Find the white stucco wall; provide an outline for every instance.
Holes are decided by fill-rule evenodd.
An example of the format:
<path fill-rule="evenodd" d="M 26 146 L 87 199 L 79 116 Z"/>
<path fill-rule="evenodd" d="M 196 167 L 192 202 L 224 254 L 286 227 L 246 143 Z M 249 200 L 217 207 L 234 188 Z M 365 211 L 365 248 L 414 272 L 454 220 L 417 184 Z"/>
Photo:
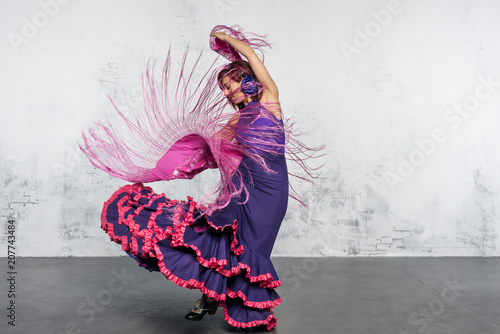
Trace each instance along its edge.
<path fill-rule="evenodd" d="M 105 94 L 109 94 L 123 105 L 122 87 L 133 105 L 141 105 L 140 74 L 151 55 L 163 60 L 170 44 L 177 62 L 188 42 L 194 54 L 205 48 L 209 60 L 216 56 L 208 48 L 208 33 L 216 24 L 239 24 L 249 31 L 266 34 L 274 45 L 265 62 L 279 87 L 284 112 L 295 119 L 306 142 L 312 145 L 326 144 L 323 173 L 315 186 L 304 184 L 298 186 L 310 207 L 305 209 L 292 202 L 273 251 L 276 256 L 342 256 L 346 255 L 403 256 L 500 256 L 499 226 L 500 174 L 500 58 L 498 1 L 293 1 L 289 0 L 147 1 L 117 0 L 95 1 L 29 0 L 17 1 L 0 0 L 0 203 L 1 249 L 7 249 L 8 219 L 15 219 L 17 256 L 115 256 L 123 253 L 100 228 L 101 204 L 124 182 L 93 168 L 76 146 L 83 130 L 113 110 Z M 200 195 L 218 173 L 207 173 L 190 182 L 151 183 L 152 188 L 175 198 Z"/>

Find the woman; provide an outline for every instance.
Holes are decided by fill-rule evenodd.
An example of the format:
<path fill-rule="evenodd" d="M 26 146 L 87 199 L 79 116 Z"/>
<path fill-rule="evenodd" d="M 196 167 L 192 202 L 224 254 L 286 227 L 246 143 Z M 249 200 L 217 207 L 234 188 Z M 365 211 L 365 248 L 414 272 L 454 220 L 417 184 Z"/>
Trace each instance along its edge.
<path fill-rule="evenodd" d="M 243 268 L 248 268 L 246 276 L 250 281 L 243 279 L 241 273 L 233 280 L 239 282 L 233 285 L 249 285 L 245 287 L 252 296 L 260 295 L 256 300 L 250 300 L 241 289 L 237 293 L 233 290 L 231 282 L 225 308 L 225 318 L 232 325 L 243 327 L 266 324 L 269 331 L 275 326 L 276 321 L 270 310 L 282 301 L 272 289 L 280 284 L 269 259 L 274 242 L 286 211 L 288 194 L 288 178 L 284 148 L 285 140 L 277 87 L 265 67 L 251 47 L 245 43 L 222 32 L 215 32 L 210 35 L 228 44 L 249 61 L 237 60 L 222 69 L 217 76 L 226 97 L 233 106 L 237 106 L 240 111 L 221 132 L 225 139 L 235 139 L 246 154 L 240 164 L 239 171 L 242 175 L 241 180 L 235 175 L 233 183 L 243 182 L 247 192 L 233 199 L 227 207 L 207 217 L 213 221 L 238 219 L 238 237 L 245 250 L 269 269 L 255 275 L 252 268 L 243 262 Z M 218 296 L 211 298 L 205 294 L 195 308 L 185 318 L 189 320 L 200 320 L 206 313 L 214 314 L 219 300 Z M 248 318 L 242 317 L 244 313 Z"/>
<path fill-rule="evenodd" d="M 208 168 L 219 168 L 221 177 L 216 200 L 206 207 L 189 197 L 187 201 L 172 200 L 139 183 L 123 186 L 104 204 L 102 215 L 102 227 L 116 243 L 142 266 L 152 271 L 159 271 L 179 286 L 199 290 L 204 294 L 193 310 L 185 316 L 189 320 L 201 320 L 206 313 L 214 314 L 218 306 L 223 306 L 224 319 L 233 326 L 242 328 L 264 326 L 270 331 L 277 325 L 271 309 L 283 302 L 274 289 L 281 284 L 269 257 L 286 210 L 289 193 L 285 151 L 308 172 L 308 168 L 297 155 L 308 151 L 283 124 L 277 87 L 255 51 L 269 44 L 258 38 L 247 39 L 237 27 L 216 26 L 211 35 L 211 48 L 233 61 L 216 72 L 217 82 L 227 99 L 238 111 L 230 116 L 223 116 L 224 102 L 215 98 L 214 82 L 210 81 L 202 90 L 198 84 L 194 92 L 190 90 L 192 74 L 184 72 L 185 56 L 173 99 L 167 87 L 170 67 L 169 56 L 164 71 L 164 84 L 161 91 L 147 72 L 145 90 L 145 117 L 130 121 L 117 109 L 131 131 L 131 135 L 120 136 L 111 125 L 99 125 L 84 135 L 84 144 L 80 146 L 94 165 L 110 174 L 132 182 L 149 182 L 179 178 L 190 178 Z M 135 145 L 126 144 L 129 137 L 137 141 Z M 222 127 L 219 120 L 227 120 Z M 241 53 L 248 61 L 241 60 Z"/>

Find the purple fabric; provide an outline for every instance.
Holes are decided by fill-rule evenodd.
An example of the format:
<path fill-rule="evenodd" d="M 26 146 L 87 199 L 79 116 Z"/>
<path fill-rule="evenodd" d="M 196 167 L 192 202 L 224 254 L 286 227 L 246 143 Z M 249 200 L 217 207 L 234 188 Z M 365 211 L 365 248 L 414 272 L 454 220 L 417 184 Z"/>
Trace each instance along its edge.
<path fill-rule="evenodd" d="M 243 155 L 252 156 L 255 147 L 270 148 L 269 154 L 273 154 L 286 152 L 286 158 L 299 166 L 304 173 L 289 173 L 291 179 L 310 182 L 319 176 L 319 168 L 311 165 L 311 159 L 321 156 L 322 147 L 309 147 L 300 141 L 291 118 L 280 122 L 276 121 L 271 112 L 267 112 L 267 116 L 276 123 L 270 128 L 276 130 L 265 129 L 266 134 L 256 135 L 256 126 L 252 129 L 231 129 L 232 125 L 226 126 L 239 112 L 226 112 L 228 100 L 220 94 L 217 77 L 221 70 L 226 66 L 215 68 L 215 62 L 201 73 L 203 78 L 200 82 L 194 81 L 202 62 L 200 53 L 193 67 L 187 66 L 186 60 L 190 58 L 186 50 L 178 71 L 171 71 L 172 67 L 170 51 L 165 62 L 160 82 L 154 74 L 156 59 L 148 61 L 143 82 L 144 110 L 133 110 L 129 117 L 110 99 L 125 128 L 118 127 L 108 121 L 98 123 L 82 133 L 83 143 L 78 144 L 94 166 L 113 176 L 131 182 L 149 182 L 177 177 L 191 178 L 214 161 L 220 173 L 219 184 L 203 195 L 199 202 L 207 207 L 209 213 L 224 208 L 233 198 L 248 190 L 244 187 L 237 188 L 231 181 Z M 227 33 L 249 44 L 257 52 L 270 45 L 264 39 L 242 33 L 240 28 L 235 29 L 219 25 L 214 31 L 228 29 Z M 237 145 L 220 134 L 223 130 L 232 134 L 238 131 L 253 131 L 253 142 L 245 146 Z M 286 144 L 280 147 L 266 143 L 259 139 L 263 137 L 276 138 L 278 130 L 285 132 Z M 305 206 L 302 196 L 290 185 L 289 196 Z M 279 103 L 264 103 L 266 108 L 276 111 L 281 110 Z M 254 107 L 253 113 L 257 115 L 264 111 Z M 196 153 L 190 145 L 201 149 Z M 210 152 L 202 150 L 208 146 Z M 215 36 L 211 41 L 216 42 Z M 253 150 L 249 153 L 246 148 Z"/>
<path fill-rule="evenodd" d="M 225 295 L 226 315 L 230 323 L 243 327 L 264 323 L 271 329 L 275 324 L 275 319 L 272 315 L 272 307 L 252 307 L 243 304 L 247 301 L 261 305 L 281 302 L 279 295 L 271 288 L 261 287 L 262 277 L 269 276 L 271 281 L 278 281 L 278 277 L 270 259 L 272 249 L 287 208 L 288 198 L 288 174 L 286 160 L 282 153 L 270 154 L 269 147 L 283 147 L 285 139 L 279 120 L 262 116 L 257 112 L 261 107 L 259 103 L 251 102 L 248 107 L 242 110 L 238 122 L 250 124 L 236 128 L 246 130 L 235 134 L 239 144 L 247 147 L 248 151 L 261 157 L 261 161 L 247 155 L 243 157 L 238 169 L 239 175 L 232 180 L 235 184 L 244 183 L 248 191 L 232 199 L 224 209 L 205 215 L 202 209 L 191 211 L 195 203 L 191 200 L 180 202 L 153 193 L 151 188 L 138 185 L 121 187 L 105 205 L 103 211 L 103 227 L 114 241 L 121 243 L 124 250 L 142 266 L 152 271 L 161 271 L 170 279 L 183 287 L 198 288 L 197 284 L 219 296 Z M 207 149 L 197 136 L 181 140 L 176 150 L 182 148 Z M 221 270 L 229 272 L 239 266 L 245 268 L 241 274 L 221 275 L 209 262 L 215 260 L 221 263 Z M 181 231 L 183 246 L 177 246 L 173 239 Z M 270 137 L 258 138 L 255 134 L 262 135 L 267 128 Z M 236 251 L 235 247 L 243 247 L 240 253 Z M 247 274 L 254 278 L 258 281 L 250 281 Z M 210 153 L 205 151 L 203 156 L 210 157 Z M 238 293 L 238 297 L 229 294 Z"/>
<path fill-rule="evenodd" d="M 251 101 L 247 106 L 240 114 L 238 122 L 236 138 L 239 144 L 244 147 L 246 152 L 252 153 L 261 156 L 272 156 L 276 153 L 285 154 L 285 136 L 283 132 L 283 121 L 276 119 L 269 111 L 266 116 L 261 113 L 263 109 L 259 103 Z"/>
<path fill-rule="evenodd" d="M 239 231 L 244 243 L 265 257 L 269 257 L 282 220 L 286 212 L 288 200 L 288 174 L 285 156 L 266 154 L 271 146 L 276 146 L 283 149 L 285 140 L 283 132 L 280 132 L 279 136 L 275 138 L 271 135 L 261 142 L 257 142 L 253 132 L 238 132 L 236 138 L 239 144 L 245 146 L 253 146 L 248 151 L 261 155 L 265 160 L 266 164 L 272 173 L 263 170 L 261 166 L 247 156 L 243 157 L 239 170 L 243 176 L 242 180 L 245 184 L 248 191 L 248 200 L 245 205 L 236 204 L 240 201 L 244 202 L 246 199 L 245 195 L 241 198 L 231 202 L 231 209 L 219 211 L 211 216 L 215 221 L 221 215 L 227 216 L 236 213 L 239 221 Z M 253 112 L 258 108 L 252 108 L 256 103 L 252 101 L 241 113 L 238 123 L 251 122 L 251 127 L 259 130 L 255 132 L 262 136 L 267 128 L 271 134 L 275 125 L 269 117 L 260 117 Z M 245 125 L 237 128 L 247 129 Z M 232 180 L 236 183 L 240 180 Z"/>

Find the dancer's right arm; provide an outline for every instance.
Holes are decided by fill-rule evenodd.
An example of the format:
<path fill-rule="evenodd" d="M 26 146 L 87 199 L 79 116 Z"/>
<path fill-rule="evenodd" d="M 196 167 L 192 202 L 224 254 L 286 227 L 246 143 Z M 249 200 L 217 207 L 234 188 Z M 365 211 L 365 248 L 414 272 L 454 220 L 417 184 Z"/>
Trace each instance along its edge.
<path fill-rule="evenodd" d="M 264 86 L 263 99 L 261 102 L 266 102 L 279 103 L 279 94 L 277 86 L 264 65 L 251 46 L 223 32 L 214 32 L 209 36 L 213 36 L 229 44 L 247 59 L 258 81 Z"/>

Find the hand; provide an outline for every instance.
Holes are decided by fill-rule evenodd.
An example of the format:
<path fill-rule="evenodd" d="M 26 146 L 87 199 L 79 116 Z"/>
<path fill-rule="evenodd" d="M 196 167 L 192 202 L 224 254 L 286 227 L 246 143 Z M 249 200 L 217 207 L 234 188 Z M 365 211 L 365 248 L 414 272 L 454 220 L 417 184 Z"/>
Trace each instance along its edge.
<path fill-rule="evenodd" d="M 210 36 L 213 36 L 223 41 L 226 41 L 226 37 L 228 37 L 228 35 L 224 32 L 213 32 L 215 33 L 211 33 Z"/>

